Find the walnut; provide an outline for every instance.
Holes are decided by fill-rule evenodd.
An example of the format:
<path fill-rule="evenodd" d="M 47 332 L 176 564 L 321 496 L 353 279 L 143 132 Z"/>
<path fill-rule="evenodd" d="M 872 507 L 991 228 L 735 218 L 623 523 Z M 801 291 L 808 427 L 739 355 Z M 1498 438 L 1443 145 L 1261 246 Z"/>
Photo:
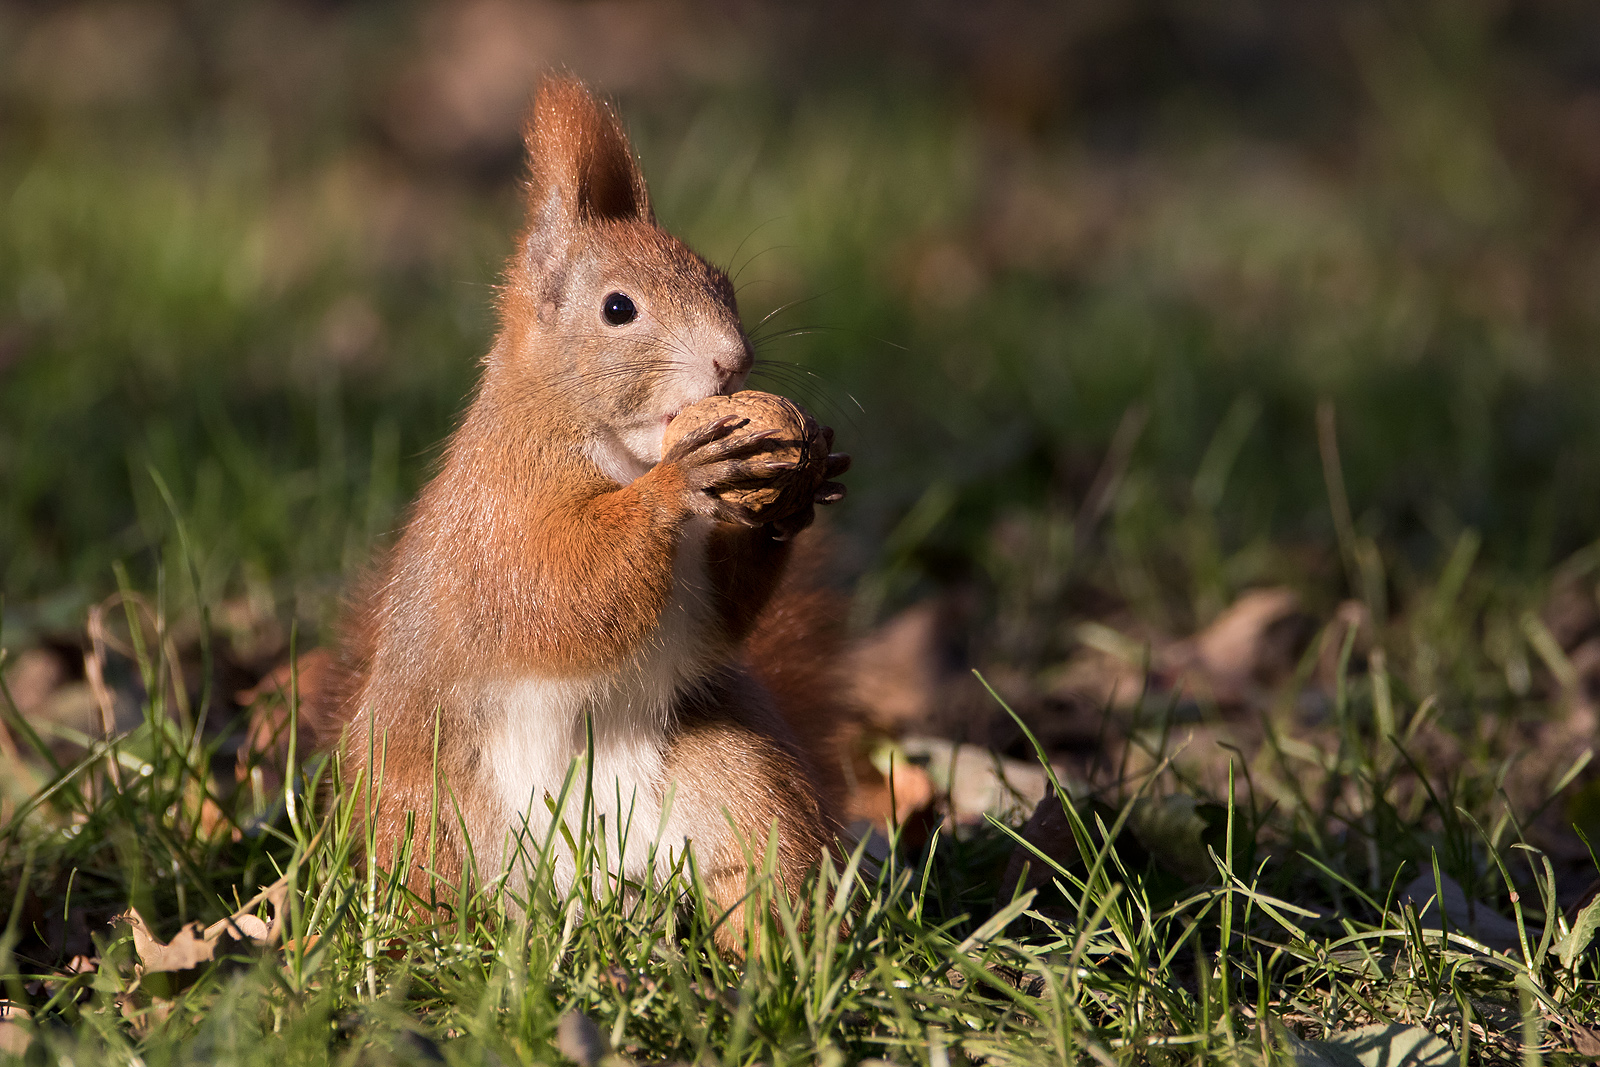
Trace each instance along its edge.
<path fill-rule="evenodd" d="M 711 396 L 684 409 L 667 426 L 663 441 L 663 453 L 668 452 L 685 434 L 732 414 L 749 422 L 732 433 L 735 438 L 774 429 L 777 433 L 763 444 L 757 456 L 763 460 L 793 463 L 794 468 L 773 473 L 767 480 L 749 487 L 723 489 L 718 496 L 749 509 L 758 521 L 773 521 L 804 508 L 824 479 L 829 447 L 812 416 L 792 400 L 765 392 L 747 390 L 728 396 Z"/>

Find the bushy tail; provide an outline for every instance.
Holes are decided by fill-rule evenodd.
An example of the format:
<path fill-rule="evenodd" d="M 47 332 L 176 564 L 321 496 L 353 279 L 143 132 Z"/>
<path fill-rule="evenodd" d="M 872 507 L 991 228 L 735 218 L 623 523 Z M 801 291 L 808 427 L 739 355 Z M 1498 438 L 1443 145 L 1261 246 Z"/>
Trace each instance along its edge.
<path fill-rule="evenodd" d="M 848 697 L 846 659 L 849 644 L 846 624 L 848 600 L 822 582 L 827 556 L 825 540 L 814 533 L 800 538 L 786 574 L 746 642 L 748 667 L 767 688 L 817 774 L 817 784 L 829 809 L 836 813 L 843 811 L 851 746 L 863 719 Z"/>

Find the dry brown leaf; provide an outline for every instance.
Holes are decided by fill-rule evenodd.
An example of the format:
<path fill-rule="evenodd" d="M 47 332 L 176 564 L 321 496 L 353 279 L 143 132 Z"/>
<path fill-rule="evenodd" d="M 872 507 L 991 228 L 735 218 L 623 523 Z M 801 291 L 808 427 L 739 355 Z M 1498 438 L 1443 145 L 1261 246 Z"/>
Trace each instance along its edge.
<path fill-rule="evenodd" d="M 906 755 L 923 766 L 933 788 L 945 795 L 951 819 L 958 823 L 973 824 L 982 822 L 987 814 L 1006 820 L 1032 810 L 1052 790 L 1046 772 L 1038 763 L 1006 758 L 987 748 L 973 745 L 956 745 L 939 738 L 911 736 L 900 741 Z"/>
<path fill-rule="evenodd" d="M 288 888 L 287 879 L 281 879 L 256 895 L 234 914 L 203 928 L 196 922 L 187 923 L 170 942 L 163 943 L 151 933 L 149 926 L 135 908 L 117 918 L 130 926 L 143 973 L 183 971 L 213 960 L 222 937 L 261 945 L 271 943 L 279 936 Z M 273 917 L 270 925 L 253 912 L 263 902 L 272 904 Z"/>
<path fill-rule="evenodd" d="M 1302 625 L 1299 596 L 1292 590 L 1279 587 L 1248 590 L 1199 633 L 1168 648 L 1161 657 L 1166 672 L 1196 685 L 1219 704 L 1234 705 L 1244 701 L 1253 689 L 1292 669 L 1309 623 Z"/>
<path fill-rule="evenodd" d="M 1578 1055 L 1590 1058 L 1600 1058 L 1600 1031 L 1576 1024 L 1569 1024 L 1568 1028 L 1571 1035 L 1573 1049 Z"/>
<path fill-rule="evenodd" d="M 155 1027 L 166 1020 L 172 1012 L 174 1005 L 170 999 L 159 997 L 153 997 L 148 1005 L 141 1007 L 137 1005 L 133 987 L 117 998 L 116 1003 L 123 1017 L 130 1024 L 135 1036 L 142 1038 L 149 1035 Z"/>
<path fill-rule="evenodd" d="M 869 821 L 884 829 L 891 823 L 903 823 L 930 807 L 935 799 L 935 791 L 925 770 L 908 760 L 904 751 L 892 741 L 880 740 L 870 752 L 853 763 L 853 777 L 846 801 L 850 821 Z"/>
<path fill-rule="evenodd" d="M 320 939 L 320 934 L 310 934 L 304 940 L 304 951 L 309 952 L 314 949 Z M 301 948 L 301 940 L 296 938 L 287 939 L 283 945 L 285 953 L 297 951 Z"/>
<path fill-rule="evenodd" d="M 1470 900 L 1461 885 L 1447 875 L 1441 875 L 1437 884 L 1432 871 L 1419 875 L 1401 891 L 1399 900 L 1403 903 L 1410 903 L 1417 909 L 1419 925 L 1425 930 L 1441 929 L 1441 917 L 1454 931 L 1465 934 L 1492 949 L 1506 950 L 1518 945 L 1519 933 L 1516 923 L 1494 911 L 1489 904 Z"/>
<path fill-rule="evenodd" d="M 1266 650 L 1263 646 L 1270 628 L 1299 610 L 1299 597 L 1293 590 L 1280 587 L 1248 590 L 1197 635 L 1195 641 L 1200 660 L 1212 674 L 1244 678 L 1257 671 Z"/>
<path fill-rule="evenodd" d="M 1149 680 L 1141 664 L 1131 662 L 1103 648 L 1083 647 L 1049 673 L 1045 681 L 1045 691 L 1060 700 L 1069 701 L 1080 698 L 1095 708 L 1131 706 L 1143 696 Z"/>
<path fill-rule="evenodd" d="M 854 699 L 866 710 L 872 721 L 892 731 L 929 720 L 937 703 L 941 687 L 941 672 L 937 654 L 939 615 L 938 604 L 928 601 L 903 611 L 857 645 L 852 654 L 851 681 Z"/>
<path fill-rule="evenodd" d="M 1064 868 L 1074 862 L 1079 856 L 1078 844 L 1069 820 L 1058 797 L 1053 794 L 1044 797 L 1019 831 L 1022 838 Z M 998 906 L 1009 903 L 1014 893 L 1042 888 L 1050 883 L 1056 874 L 1051 865 L 1025 846 L 1019 843 L 1010 855 L 997 902 Z"/>
<path fill-rule="evenodd" d="M 252 941 L 258 943 L 263 943 L 267 941 L 269 936 L 269 925 L 257 915 L 250 914 L 239 916 L 232 921 L 232 932 L 236 936 L 241 934 Z"/>
<path fill-rule="evenodd" d="M 215 939 L 208 939 L 197 922 L 187 923 L 169 943 L 162 942 L 151 933 L 148 925 L 135 908 L 118 918 L 131 926 L 136 952 L 145 973 L 186 970 L 212 960 L 215 954 Z"/>
<path fill-rule="evenodd" d="M 329 650 L 318 648 L 299 653 L 292 662 L 283 663 L 262 677 L 255 686 L 235 693 L 234 698 L 241 707 L 250 707 L 267 696 L 279 696 L 286 705 L 293 692 L 303 704 L 321 696 L 324 687 L 332 682 L 332 673 L 336 667 L 335 659 Z M 276 741 L 274 734 L 280 727 L 276 724 L 267 724 L 265 733 L 260 736 L 252 736 L 251 741 L 265 749 Z M 258 729 L 254 722 L 251 729 Z"/>
<path fill-rule="evenodd" d="M 278 939 L 281 935 L 286 912 L 286 904 L 289 888 L 288 880 L 285 876 L 262 890 L 255 899 L 247 903 L 240 911 L 252 908 L 259 902 L 266 902 L 272 904 L 273 918 L 266 935 L 266 940 L 271 941 Z M 310 847 L 314 847 L 323 832 L 319 830 L 318 834 L 313 837 Z"/>
<path fill-rule="evenodd" d="M 45 704 L 54 692 L 69 681 L 69 672 L 60 654 L 50 648 L 34 648 L 22 651 L 6 664 L 5 679 L 16 710 L 26 717 Z"/>

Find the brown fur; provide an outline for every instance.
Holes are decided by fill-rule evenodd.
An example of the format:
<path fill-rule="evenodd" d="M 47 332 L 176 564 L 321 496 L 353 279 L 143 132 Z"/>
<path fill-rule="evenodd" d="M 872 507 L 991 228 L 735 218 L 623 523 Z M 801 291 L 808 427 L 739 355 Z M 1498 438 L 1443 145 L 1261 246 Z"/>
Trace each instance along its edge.
<path fill-rule="evenodd" d="M 382 779 L 375 813 L 379 863 L 390 864 L 410 822 L 415 828 L 413 860 L 434 854 L 433 875 L 455 882 L 466 870 L 469 850 L 453 808 L 472 818 L 498 810 L 487 764 L 486 685 L 522 677 L 585 679 L 617 668 L 653 639 L 675 587 L 674 561 L 691 521 L 713 519 L 704 554 L 716 612 L 691 655 L 708 682 L 680 700 L 665 756 L 679 799 L 704 812 L 696 834 L 716 843 L 702 860 L 718 900 L 730 907 L 744 892 L 744 855 L 718 827 L 730 815 L 741 837 L 761 844 L 776 821 L 784 876 L 795 884 L 832 839 L 836 792 L 827 740 L 839 718 L 828 706 L 836 637 L 826 599 L 796 588 L 773 600 L 791 550 L 787 534 L 810 519 L 811 498 L 796 499 L 787 527 L 753 526 L 712 492 L 728 481 L 762 476 L 761 460 L 734 435 L 656 458 L 643 454 L 675 406 L 740 385 L 752 359 L 727 278 L 655 225 L 648 194 L 615 114 L 574 81 L 548 78 L 540 88 L 525 134 L 530 156 L 528 219 L 497 301 L 501 329 L 465 418 L 401 533 L 354 605 L 330 695 L 346 778 Z M 610 290 L 636 295 L 640 318 L 621 328 L 600 321 L 598 295 Z M 817 488 L 817 500 L 836 499 L 841 491 L 831 483 Z M 411 883 L 422 890 L 430 878 L 414 866 Z M 736 951 L 735 928 L 723 930 L 725 948 Z M 839 455 L 828 464 L 830 478 L 848 463 Z"/>

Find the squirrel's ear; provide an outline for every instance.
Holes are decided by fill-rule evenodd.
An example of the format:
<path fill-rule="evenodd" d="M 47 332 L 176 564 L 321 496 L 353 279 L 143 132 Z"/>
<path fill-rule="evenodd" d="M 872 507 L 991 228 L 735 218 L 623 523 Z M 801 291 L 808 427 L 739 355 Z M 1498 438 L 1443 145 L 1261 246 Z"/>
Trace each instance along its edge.
<path fill-rule="evenodd" d="M 536 241 L 542 235 L 558 239 L 562 232 L 591 221 L 629 219 L 654 220 L 647 189 L 616 112 L 573 77 L 547 76 L 541 81 L 523 133 L 530 161 L 529 220 Z"/>

